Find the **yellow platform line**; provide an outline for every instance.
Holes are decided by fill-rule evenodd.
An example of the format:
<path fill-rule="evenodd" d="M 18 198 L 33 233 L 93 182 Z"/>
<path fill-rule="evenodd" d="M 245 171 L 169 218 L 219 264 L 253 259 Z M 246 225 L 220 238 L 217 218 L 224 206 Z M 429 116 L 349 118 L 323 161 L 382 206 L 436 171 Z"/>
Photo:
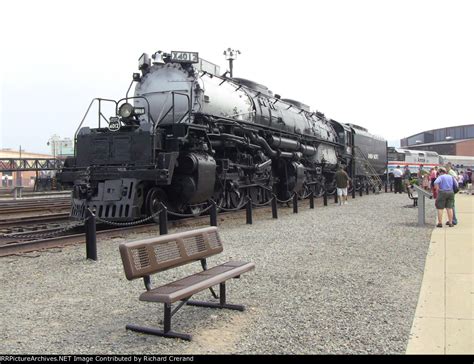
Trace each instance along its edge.
<path fill-rule="evenodd" d="M 474 354 L 474 196 L 458 194 L 456 198 L 456 213 L 459 221 L 457 226 L 453 227 L 434 228 L 432 233 L 426 261 L 421 289 L 407 347 L 406 354 Z"/>

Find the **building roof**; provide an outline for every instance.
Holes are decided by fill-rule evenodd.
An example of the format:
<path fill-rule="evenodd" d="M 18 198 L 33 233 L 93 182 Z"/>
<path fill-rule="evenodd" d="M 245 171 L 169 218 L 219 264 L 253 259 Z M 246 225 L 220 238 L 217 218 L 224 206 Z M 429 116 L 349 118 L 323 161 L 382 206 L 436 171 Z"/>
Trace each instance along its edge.
<path fill-rule="evenodd" d="M 428 143 L 416 144 L 411 145 L 405 149 L 413 148 L 414 147 L 427 146 L 442 145 L 455 144 L 467 141 L 471 141 L 474 139 L 470 138 L 472 139 L 461 139 L 445 141 L 432 142 Z"/>
<path fill-rule="evenodd" d="M 10 149 L 6 148 L 4 149 L 0 149 L 0 158 L 6 159 L 7 158 L 19 158 L 20 154 L 18 150 Z M 33 153 L 22 150 L 21 153 L 21 157 L 24 158 L 53 158 L 53 156 L 49 154 L 47 154 Z"/>
<path fill-rule="evenodd" d="M 474 124 L 462 124 L 464 125 L 450 126 L 440 128 L 423 131 L 416 133 L 405 138 L 403 139 L 407 139 L 420 134 L 427 133 L 432 133 L 438 130 L 448 129 L 455 128 L 464 127 L 473 126 Z"/>

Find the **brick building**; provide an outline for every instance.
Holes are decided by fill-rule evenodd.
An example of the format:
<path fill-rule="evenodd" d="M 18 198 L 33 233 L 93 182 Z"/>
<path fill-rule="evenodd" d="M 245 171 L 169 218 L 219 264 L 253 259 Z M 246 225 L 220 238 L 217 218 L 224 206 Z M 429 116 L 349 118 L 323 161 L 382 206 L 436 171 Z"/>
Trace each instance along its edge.
<path fill-rule="evenodd" d="M 400 140 L 400 144 L 402 148 L 418 150 L 434 151 L 441 155 L 474 156 L 474 124 L 467 125 L 464 125 L 430 130 L 419 133 Z"/>

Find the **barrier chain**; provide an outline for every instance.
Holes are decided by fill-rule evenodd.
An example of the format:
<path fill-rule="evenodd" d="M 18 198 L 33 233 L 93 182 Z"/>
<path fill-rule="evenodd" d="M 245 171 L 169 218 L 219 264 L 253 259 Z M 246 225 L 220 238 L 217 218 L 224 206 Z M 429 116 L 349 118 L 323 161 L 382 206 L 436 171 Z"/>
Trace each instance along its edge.
<path fill-rule="evenodd" d="M 26 233 L 8 233 L 0 235 L 0 239 L 14 238 L 23 239 L 31 239 L 38 238 L 42 239 L 45 238 L 49 238 L 60 235 L 60 234 L 74 229 L 80 226 L 84 226 L 84 220 L 71 224 L 57 230 L 49 232 L 40 233 L 36 232 Z"/>

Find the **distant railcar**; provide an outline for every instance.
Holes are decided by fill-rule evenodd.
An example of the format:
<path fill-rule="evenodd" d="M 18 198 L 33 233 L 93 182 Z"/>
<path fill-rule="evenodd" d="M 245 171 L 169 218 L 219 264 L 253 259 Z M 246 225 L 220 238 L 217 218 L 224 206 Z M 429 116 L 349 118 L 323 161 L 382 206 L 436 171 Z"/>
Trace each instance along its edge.
<path fill-rule="evenodd" d="M 402 168 L 408 166 L 412 174 L 416 174 L 422 166 L 423 171 L 429 172 L 433 167 L 440 166 L 440 159 L 438 153 L 430 151 L 411 150 L 400 148 L 389 147 L 387 152 L 388 156 L 388 160 L 387 167 L 389 173 L 393 173 L 393 169 L 399 166 Z"/>

